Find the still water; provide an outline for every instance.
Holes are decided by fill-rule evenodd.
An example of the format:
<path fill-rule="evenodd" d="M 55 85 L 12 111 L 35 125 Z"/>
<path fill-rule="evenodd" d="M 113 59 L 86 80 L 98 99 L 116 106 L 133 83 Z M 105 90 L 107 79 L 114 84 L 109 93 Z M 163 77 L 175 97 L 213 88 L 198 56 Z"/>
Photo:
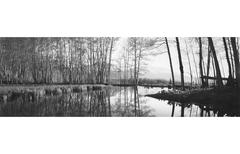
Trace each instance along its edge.
<path fill-rule="evenodd" d="M 200 106 L 192 104 L 183 104 L 176 102 L 172 102 L 143 96 L 146 94 L 156 93 L 163 90 L 167 90 L 168 89 L 156 88 L 150 88 L 140 87 L 136 88 L 130 87 L 112 87 L 99 90 L 87 91 L 79 93 L 71 93 L 59 95 L 51 96 L 53 95 L 48 95 L 40 97 L 31 97 L 27 95 L 19 96 L 7 102 L 0 102 L 0 116 L 72 116 L 99 117 L 104 116 L 111 117 L 109 116 L 118 117 L 154 117 L 152 116 L 161 117 L 171 117 L 189 116 L 193 117 L 200 116 L 219 116 L 218 111 L 211 110 L 211 108 L 207 106 Z M 225 116 L 222 113 L 221 116 Z"/>

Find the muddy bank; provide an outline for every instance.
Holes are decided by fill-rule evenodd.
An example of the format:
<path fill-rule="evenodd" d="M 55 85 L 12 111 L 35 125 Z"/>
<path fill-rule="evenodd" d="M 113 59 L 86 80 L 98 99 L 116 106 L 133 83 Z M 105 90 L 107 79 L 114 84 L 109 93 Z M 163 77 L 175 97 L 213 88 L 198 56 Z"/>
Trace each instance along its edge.
<path fill-rule="evenodd" d="M 189 103 L 193 102 L 203 104 L 223 103 L 227 103 L 228 101 L 230 104 L 233 99 L 235 103 L 237 101 L 238 101 L 240 96 L 240 92 L 238 89 L 234 88 L 223 87 L 225 88 L 217 88 L 199 89 L 183 91 L 162 91 L 158 93 L 154 94 L 149 94 L 144 96 L 165 100 L 174 101 L 184 103 Z"/>

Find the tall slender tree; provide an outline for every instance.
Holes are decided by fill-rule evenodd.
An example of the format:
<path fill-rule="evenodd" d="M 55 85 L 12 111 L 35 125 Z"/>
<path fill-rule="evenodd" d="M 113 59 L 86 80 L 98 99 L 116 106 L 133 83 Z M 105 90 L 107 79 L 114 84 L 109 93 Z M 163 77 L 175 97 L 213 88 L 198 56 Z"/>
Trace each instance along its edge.
<path fill-rule="evenodd" d="M 204 76 L 203 73 L 203 65 L 202 67 L 203 63 L 202 48 L 202 41 L 201 37 L 198 38 L 199 48 L 199 65 L 200 75 L 202 87 L 203 87 L 207 86 L 205 85 L 205 81 L 203 77 Z"/>
<path fill-rule="evenodd" d="M 112 59 L 112 55 L 113 47 L 114 39 L 112 36 L 111 41 L 110 49 L 109 56 L 108 69 L 108 76 L 107 83 L 110 83 L 111 71 L 111 65 Z"/>
<path fill-rule="evenodd" d="M 167 37 L 165 37 L 165 40 L 168 54 L 170 66 L 172 78 L 172 85 L 174 89 L 175 86 L 175 81 L 173 68 L 171 55 L 168 42 Z"/>
<path fill-rule="evenodd" d="M 178 37 L 176 37 L 177 50 L 178 52 L 179 65 L 181 76 L 181 82 L 182 90 L 185 90 L 184 81 L 184 70 L 182 62 L 181 52 L 180 45 Z"/>
<path fill-rule="evenodd" d="M 231 37 L 231 43 L 234 57 L 235 67 L 236 74 L 237 86 L 239 89 L 240 85 L 240 70 L 239 55 L 239 51 L 237 50 L 236 39 L 235 37 Z"/>
<path fill-rule="evenodd" d="M 231 64 L 232 72 L 232 76 L 234 79 L 235 75 L 235 71 L 234 64 L 234 60 L 232 50 L 230 38 L 227 38 L 227 40 L 229 49 Z"/>
<path fill-rule="evenodd" d="M 210 60 L 211 56 L 211 51 L 208 43 L 208 50 L 207 63 L 207 72 L 206 76 L 209 77 L 210 69 L 210 62 L 211 58 Z M 209 86 L 208 77 L 206 80 L 206 86 L 208 87 Z"/>
<path fill-rule="evenodd" d="M 232 72 L 230 60 L 228 52 L 228 48 L 227 45 L 226 40 L 223 36 L 222 40 L 223 38 L 223 42 L 225 50 L 226 57 L 228 65 L 229 74 L 229 78 L 232 78 Z"/>
<path fill-rule="evenodd" d="M 211 37 L 208 37 L 208 42 L 211 49 L 214 60 L 216 72 L 216 74 L 217 80 L 216 78 L 217 82 L 217 86 L 222 87 L 223 85 L 221 74 L 221 73 L 218 60 L 217 57 L 214 45 Z"/>

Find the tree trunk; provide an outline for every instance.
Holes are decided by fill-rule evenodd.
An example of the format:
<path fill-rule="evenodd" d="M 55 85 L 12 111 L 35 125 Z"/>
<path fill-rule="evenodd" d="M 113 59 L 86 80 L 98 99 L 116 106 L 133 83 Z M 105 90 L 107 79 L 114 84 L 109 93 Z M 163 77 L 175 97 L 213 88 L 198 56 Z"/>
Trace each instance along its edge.
<path fill-rule="evenodd" d="M 234 60 L 231 46 L 231 42 L 229 38 L 227 38 L 227 40 L 229 49 L 231 64 L 232 72 L 232 76 L 234 79 L 235 75 L 234 77 L 235 73 L 235 72 L 234 68 L 235 70 L 234 65 Z"/>
<path fill-rule="evenodd" d="M 211 58 L 212 56 L 212 61 L 213 75 L 215 79 L 216 77 L 216 71 L 214 63 L 214 59 L 212 55 Z M 216 86 L 216 80 L 214 80 L 214 86 Z"/>
<path fill-rule="evenodd" d="M 137 86 L 137 41 L 135 37 L 134 39 L 134 79 L 135 83 L 134 81 L 135 86 Z"/>
<path fill-rule="evenodd" d="M 239 89 L 240 85 L 240 72 L 239 57 L 239 51 L 237 49 L 236 42 L 236 38 L 235 37 L 231 37 L 231 41 L 233 52 L 234 59 L 235 65 L 236 78 L 237 82 L 237 86 Z"/>
<path fill-rule="evenodd" d="M 184 83 L 184 68 L 183 67 L 181 53 L 180 46 L 178 37 L 176 37 L 177 48 L 178 52 L 179 65 L 181 76 L 181 82 L 182 90 L 185 90 Z"/>
<path fill-rule="evenodd" d="M 142 51 L 140 48 L 138 58 L 137 71 L 137 84 L 139 81 L 140 67 L 141 62 L 140 64 L 141 61 Z"/>
<path fill-rule="evenodd" d="M 168 43 L 167 37 L 165 37 L 165 41 L 166 43 L 167 49 L 169 60 L 171 70 L 172 80 L 172 87 L 174 88 L 175 87 L 175 83 L 174 74 L 172 62 L 171 55 Z"/>
<path fill-rule="evenodd" d="M 210 56 L 211 52 L 209 45 L 208 46 L 208 52 L 207 65 L 207 74 L 205 75 L 209 76 L 210 68 L 210 58 L 211 54 Z M 206 85 L 208 88 L 209 84 L 208 79 L 206 79 Z"/>
<path fill-rule="evenodd" d="M 190 60 L 189 54 L 187 50 L 187 55 L 189 67 L 190 74 L 191 84 L 191 88 L 193 83 L 192 70 Z"/>
<path fill-rule="evenodd" d="M 223 83 L 221 77 L 221 73 L 218 60 L 217 57 L 216 52 L 214 47 L 213 42 L 211 37 L 208 37 L 209 46 L 210 46 L 212 53 L 214 59 L 216 72 L 217 80 L 217 85 L 218 87 L 222 87 L 223 85 Z"/>
<path fill-rule="evenodd" d="M 111 40 L 111 44 L 109 56 L 109 61 L 108 74 L 108 80 L 107 78 L 108 82 L 107 80 L 108 85 L 110 82 L 111 68 L 111 64 L 112 52 L 114 39 L 112 36 Z"/>
<path fill-rule="evenodd" d="M 228 65 L 229 74 L 229 78 L 232 78 L 232 72 L 230 60 L 229 56 L 228 51 L 226 40 L 223 36 L 223 41 L 226 55 L 226 57 Z"/>
<path fill-rule="evenodd" d="M 202 65 L 203 61 L 202 52 L 202 42 L 201 37 L 198 38 L 199 42 L 199 65 L 200 75 L 202 87 L 205 87 L 206 86 L 205 83 L 204 79 L 202 78 L 203 76 L 203 69 Z"/>

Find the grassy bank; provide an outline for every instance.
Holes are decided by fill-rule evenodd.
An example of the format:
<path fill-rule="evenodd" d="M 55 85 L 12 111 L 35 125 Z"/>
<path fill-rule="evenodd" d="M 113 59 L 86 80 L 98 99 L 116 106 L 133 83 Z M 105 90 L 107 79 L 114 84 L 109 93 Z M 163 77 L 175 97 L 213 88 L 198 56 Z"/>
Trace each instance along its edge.
<path fill-rule="evenodd" d="M 59 95 L 65 93 L 75 92 L 79 92 L 93 90 L 99 90 L 105 88 L 110 87 L 110 85 L 105 85 L 101 84 L 97 85 L 98 84 L 93 85 L 89 84 L 79 85 L 70 84 L 72 85 L 1 85 L 0 88 L 0 100 L 4 101 L 4 102 L 8 100 L 23 94 L 26 95 L 38 96 L 51 95 Z"/>

